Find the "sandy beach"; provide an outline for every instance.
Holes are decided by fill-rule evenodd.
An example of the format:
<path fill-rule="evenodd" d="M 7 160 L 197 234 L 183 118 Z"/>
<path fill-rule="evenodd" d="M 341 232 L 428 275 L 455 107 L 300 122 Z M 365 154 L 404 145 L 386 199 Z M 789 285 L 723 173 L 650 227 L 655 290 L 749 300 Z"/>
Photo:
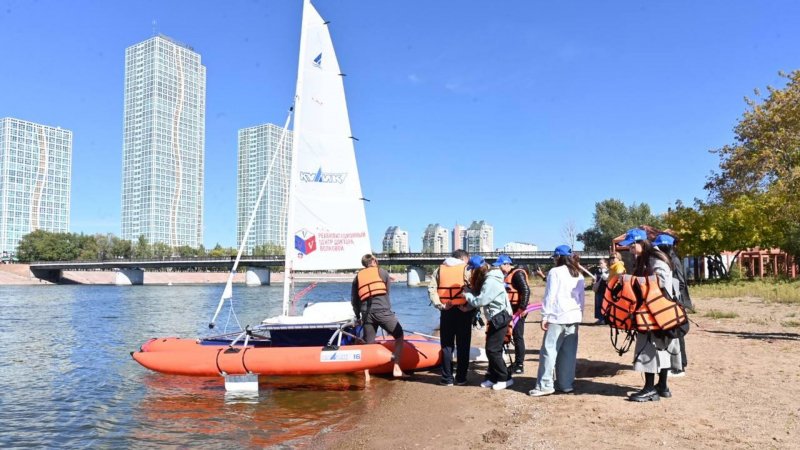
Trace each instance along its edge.
<path fill-rule="evenodd" d="M 608 326 L 593 326 L 592 301 L 588 299 L 580 334 L 575 393 L 533 398 L 526 393 L 534 387 L 542 335 L 538 312 L 529 316 L 526 328 L 527 355 L 524 374 L 515 378 L 515 384 L 504 392 L 480 388 L 486 363 L 474 363 L 469 376 L 469 386 L 440 387 L 438 371 L 420 372 L 408 381 L 396 381 L 380 403 L 348 426 L 349 432 L 337 433 L 325 442 L 326 447 L 341 449 L 364 448 L 432 449 L 443 448 L 521 448 L 544 449 L 602 448 L 800 448 L 800 330 L 797 326 L 798 306 L 766 302 L 755 298 L 722 299 L 696 298 L 697 313 L 692 315 L 693 327 L 687 338 L 689 365 L 684 377 L 669 379 L 673 397 L 641 405 L 627 401 L 625 397 L 643 386 L 642 374 L 631 371 L 632 351 L 620 357 L 611 346 Z M 737 313 L 737 318 L 716 319 L 705 316 L 711 310 Z M 483 332 L 473 332 L 473 345 L 483 345 Z M 532 298 L 541 298 L 543 288 L 537 287 Z"/>

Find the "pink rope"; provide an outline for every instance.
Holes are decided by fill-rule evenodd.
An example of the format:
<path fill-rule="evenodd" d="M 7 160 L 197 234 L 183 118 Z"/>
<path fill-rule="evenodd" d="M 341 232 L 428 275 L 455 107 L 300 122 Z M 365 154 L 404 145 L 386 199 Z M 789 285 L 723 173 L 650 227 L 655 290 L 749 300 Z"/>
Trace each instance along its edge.
<path fill-rule="evenodd" d="M 513 315 L 512 324 L 512 329 L 520 319 L 523 313 L 529 313 L 538 310 L 542 309 L 542 303 L 536 303 L 534 304 L 529 304 L 523 312 L 519 311 Z"/>

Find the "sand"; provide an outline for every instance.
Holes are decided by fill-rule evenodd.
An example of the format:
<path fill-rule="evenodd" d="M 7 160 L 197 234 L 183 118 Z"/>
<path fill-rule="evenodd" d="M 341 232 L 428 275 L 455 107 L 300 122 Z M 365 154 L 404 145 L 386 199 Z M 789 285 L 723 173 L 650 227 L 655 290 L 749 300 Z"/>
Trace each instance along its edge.
<path fill-rule="evenodd" d="M 629 402 L 625 397 L 643 386 L 642 374 L 631 371 L 632 352 L 618 357 L 610 343 L 608 326 L 594 326 L 592 303 L 588 298 L 580 333 L 575 393 L 533 398 L 526 394 L 534 386 L 542 335 L 538 312 L 529 317 L 526 327 L 527 354 L 524 374 L 515 376 L 515 384 L 503 392 L 480 388 L 486 363 L 473 363 L 468 386 L 440 387 L 438 371 L 419 372 L 409 381 L 393 381 L 394 386 L 371 412 L 343 428 L 350 429 L 326 441 L 325 446 L 340 449 L 365 448 L 425 449 L 450 448 L 525 448 L 544 449 L 609 448 L 800 448 L 800 305 L 768 304 L 757 298 L 720 299 L 716 298 L 695 298 L 697 313 L 690 316 L 695 323 L 686 339 L 689 362 L 685 377 L 671 378 L 669 384 L 674 397 L 643 404 Z M 736 313 L 736 318 L 716 319 L 705 316 L 711 310 Z M 474 333 L 473 345 L 482 340 L 483 333 Z M 542 298 L 539 287 L 533 297 Z"/>

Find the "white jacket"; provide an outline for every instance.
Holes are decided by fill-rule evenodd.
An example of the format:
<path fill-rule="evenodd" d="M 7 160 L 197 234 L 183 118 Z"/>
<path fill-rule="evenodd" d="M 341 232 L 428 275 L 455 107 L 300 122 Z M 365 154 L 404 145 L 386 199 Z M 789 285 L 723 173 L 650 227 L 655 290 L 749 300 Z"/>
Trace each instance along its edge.
<path fill-rule="evenodd" d="M 569 272 L 568 266 L 563 265 L 553 268 L 548 272 L 544 298 L 542 305 L 542 319 L 550 323 L 563 324 L 581 323 L 585 297 L 585 281 L 583 276 L 573 277 Z"/>

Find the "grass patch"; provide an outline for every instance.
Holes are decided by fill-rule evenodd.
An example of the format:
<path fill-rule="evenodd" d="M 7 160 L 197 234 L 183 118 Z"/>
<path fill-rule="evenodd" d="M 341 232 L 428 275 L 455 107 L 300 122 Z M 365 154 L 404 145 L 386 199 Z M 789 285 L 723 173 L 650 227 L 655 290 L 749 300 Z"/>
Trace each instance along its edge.
<path fill-rule="evenodd" d="M 800 327 L 800 321 L 794 320 L 789 320 L 781 322 L 781 325 L 785 327 Z"/>
<path fill-rule="evenodd" d="M 714 310 L 712 309 L 704 314 L 703 317 L 708 317 L 714 319 L 730 319 L 739 317 L 738 313 L 733 312 L 729 312 Z"/>
<path fill-rule="evenodd" d="M 769 302 L 800 305 L 800 281 L 788 281 L 780 279 L 769 279 L 765 280 L 717 281 L 690 285 L 690 296 L 725 298 L 748 297 L 757 297 Z"/>

